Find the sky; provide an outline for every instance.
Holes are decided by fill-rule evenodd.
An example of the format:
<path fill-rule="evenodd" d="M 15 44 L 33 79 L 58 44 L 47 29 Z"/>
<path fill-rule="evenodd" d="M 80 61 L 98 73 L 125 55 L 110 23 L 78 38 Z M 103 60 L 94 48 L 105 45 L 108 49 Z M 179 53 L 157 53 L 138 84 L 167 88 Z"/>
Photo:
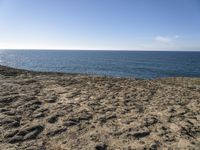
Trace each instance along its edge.
<path fill-rule="evenodd" d="M 73 49 L 96 50 L 190 50 L 200 50 L 200 0 L 0 0 L 0 49 Z"/>

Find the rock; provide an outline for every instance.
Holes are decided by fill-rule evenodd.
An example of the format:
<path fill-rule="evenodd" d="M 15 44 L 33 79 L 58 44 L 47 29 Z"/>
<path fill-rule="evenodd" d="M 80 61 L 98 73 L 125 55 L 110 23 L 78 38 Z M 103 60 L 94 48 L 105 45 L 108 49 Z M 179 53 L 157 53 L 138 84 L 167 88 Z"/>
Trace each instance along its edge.
<path fill-rule="evenodd" d="M 37 100 L 33 100 L 29 102 L 25 105 L 28 107 L 32 106 L 33 105 L 41 105 L 43 103 L 41 101 Z"/>
<path fill-rule="evenodd" d="M 43 127 L 38 127 L 36 128 L 32 131 L 28 133 L 24 136 L 23 140 L 34 139 L 38 136 L 38 135 L 43 129 Z"/>
<path fill-rule="evenodd" d="M 78 116 L 78 118 L 72 117 L 68 118 L 66 121 L 65 120 L 63 125 L 67 126 L 71 126 L 76 125 L 80 123 L 80 120 Z"/>
<path fill-rule="evenodd" d="M 141 132 L 137 132 L 132 135 L 137 138 L 142 138 L 149 135 L 151 133 L 148 131 L 139 131 Z"/>
<path fill-rule="evenodd" d="M 105 114 L 101 115 L 98 119 L 101 123 L 104 123 L 108 121 L 108 120 L 115 119 L 117 118 L 116 114 Z"/>
<path fill-rule="evenodd" d="M 51 137 L 52 136 L 54 136 L 61 133 L 66 131 L 68 129 L 66 128 L 61 127 L 59 128 L 58 128 L 48 132 L 47 135 Z"/>
<path fill-rule="evenodd" d="M 10 138 L 14 136 L 18 131 L 19 130 L 13 130 L 6 132 L 4 136 L 4 138 Z"/>
<path fill-rule="evenodd" d="M 37 131 L 37 133 L 40 133 L 44 128 L 44 126 L 40 125 L 32 125 L 21 129 L 21 131 L 17 134 L 22 135 L 27 135 L 25 134 L 29 133 L 33 131 Z"/>
<path fill-rule="evenodd" d="M 53 115 L 48 118 L 47 119 L 48 122 L 51 123 L 55 123 L 58 119 L 59 115 L 55 114 L 57 115 Z"/>
<path fill-rule="evenodd" d="M 14 122 L 15 120 L 10 118 L 4 117 L 4 118 L 0 120 L 0 124 L 1 126 L 4 125 Z"/>
<path fill-rule="evenodd" d="M 63 125 L 68 127 L 71 126 L 79 124 L 79 121 L 72 120 L 69 120 L 65 121 Z"/>
<path fill-rule="evenodd" d="M 33 115 L 35 116 L 32 117 L 37 118 L 41 118 L 45 117 L 44 113 L 40 112 Z"/>
<path fill-rule="evenodd" d="M 24 101 L 28 102 L 32 101 L 36 99 L 36 97 L 34 96 L 26 95 L 28 96 L 24 96 L 23 99 Z M 33 95 L 34 95 L 34 94 L 33 93 Z"/>
<path fill-rule="evenodd" d="M 107 145 L 103 143 L 99 143 L 95 146 L 94 150 L 107 150 Z"/>
<path fill-rule="evenodd" d="M 41 101 L 37 100 L 33 100 L 29 102 L 24 105 L 24 108 L 28 110 L 32 110 L 33 111 L 39 108 L 42 103 Z"/>
<path fill-rule="evenodd" d="M 13 128 L 21 126 L 20 125 L 19 121 L 14 119 L 15 118 L 4 118 L 4 119 L 0 121 L 0 125 L 2 125 L 6 128 Z"/>
<path fill-rule="evenodd" d="M 47 103 L 55 103 L 56 102 L 58 97 L 56 96 L 58 95 L 51 94 L 50 96 L 49 94 L 45 100 Z"/>
<path fill-rule="evenodd" d="M 15 128 L 20 126 L 20 123 L 18 121 L 14 121 L 12 122 L 8 124 L 7 124 L 6 128 Z"/>
<path fill-rule="evenodd" d="M 11 143 L 15 143 L 26 140 L 30 139 L 34 139 L 41 133 L 44 128 L 43 126 L 39 125 L 33 125 L 35 126 L 31 126 L 23 128 L 13 137 L 11 138 L 9 142 Z"/>
<path fill-rule="evenodd" d="M 167 110 L 169 113 L 175 112 L 175 108 L 173 106 L 169 106 Z"/>
<path fill-rule="evenodd" d="M 177 147 L 181 149 L 185 149 L 189 147 L 190 146 L 190 142 L 188 140 L 184 139 L 180 139 L 178 143 Z"/>
<path fill-rule="evenodd" d="M 81 121 L 84 120 L 88 120 L 92 119 L 92 114 L 83 112 L 79 117 L 80 122 Z"/>
<path fill-rule="evenodd" d="M 128 136 L 133 136 L 135 138 L 140 139 L 138 138 L 143 138 L 149 135 L 150 133 L 150 131 L 135 131 L 131 133 L 128 133 Z"/>
<path fill-rule="evenodd" d="M 7 111 L 3 113 L 3 114 L 7 115 L 12 116 L 16 115 L 16 112 L 14 111 Z"/>
<path fill-rule="evenodd" d="M 16 99 L 20 96 L 14 96 L 16 95 L 12 96 L 13 95 L 9 96 L 0 97 L 0 104 L 8 104 L 14 101 L 16 101 Z"/>
<path fill-rule="evenodd" d="M 17 135 L 15 135 L 15 136 L 11 138 L 8 142 L 11 143 L 16 143 L 24 141 L 23 140 L 23 136 Z"/>
<path fill-rule="evenodd" d="M 176 132 L 180 131 L 181 129 L 179 126 L 174 123 L 170 123 L 170 127 L 171 131 Z"/>
<path fill-rule="evenodd" d="M 159 147 L 159 142 L 153 142 L 150 146 L 150 150 L 157 150 Z"/>
<path fill-rule="evenodd" d="M 72 98 L 80 94 L 80 91 L 75 91 L 67 93 L 66 98 Z"/>
<path fill-rule="evenodd" d="M 0 113 L 4 113 L 10 110 L 8 109 L 4 107 L 5 108 L 0 108 Z"/>
<path fill-rule="evenodd" d="M 191 124 L 195 126 L 199 124 L 198 123 L 196 119 L 188 119 L 187 123 L 188 122 Z"/>
<path fill-rule="evenodd" d="M 158 121 L 158 119 L 154 117 L 148 117 L 150 118 L 146 118 L 145 121 L 144 126 L 148 127 L 149 126 L 156 124 Z"/>

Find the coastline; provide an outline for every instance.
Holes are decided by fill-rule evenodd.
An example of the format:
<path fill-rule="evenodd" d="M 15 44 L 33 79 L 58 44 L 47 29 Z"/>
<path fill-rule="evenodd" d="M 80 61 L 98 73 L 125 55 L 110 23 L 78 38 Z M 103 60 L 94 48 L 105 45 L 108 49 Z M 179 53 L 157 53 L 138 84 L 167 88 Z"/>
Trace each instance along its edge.
<path fill-rule="evenodd" d="M 145 79 L 107 77 L 79 74 L 39 72 L 16 69 L 4 66 L 0 66 L 0 127 L 1 139 L 0 149 L 98 149 L 162 149 L 166 148 L 193 149 L 198 149 L 200 145 L 200 78 L 180 77 L 171 78 Z"/>

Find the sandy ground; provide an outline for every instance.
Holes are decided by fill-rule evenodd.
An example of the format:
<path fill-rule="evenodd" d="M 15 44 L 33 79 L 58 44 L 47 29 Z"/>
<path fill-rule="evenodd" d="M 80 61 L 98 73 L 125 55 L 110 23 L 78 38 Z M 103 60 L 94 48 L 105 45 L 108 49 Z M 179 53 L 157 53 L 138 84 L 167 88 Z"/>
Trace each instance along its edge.
<path fill-rule="evenodd" d="M 34 72 L 19 70 L 0 66 L 0 150 L 6 149 L 51 150 L 107 150 L 158 149 L 200 149 L 200 78 L 168 78 L 149 80 L 144 80 L 121 78 L 114 78 L 72 74 L 50 73 Z"/>

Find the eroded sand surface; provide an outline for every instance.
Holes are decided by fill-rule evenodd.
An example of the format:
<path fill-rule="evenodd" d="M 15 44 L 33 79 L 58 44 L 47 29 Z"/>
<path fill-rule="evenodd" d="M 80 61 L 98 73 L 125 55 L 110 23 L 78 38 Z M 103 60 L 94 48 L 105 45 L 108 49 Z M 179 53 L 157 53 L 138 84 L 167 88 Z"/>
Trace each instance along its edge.
<path fill-rule="evenodd" d="M 200 78 L 170 78 L 150 80 L 144 80 L 113 78 L 99 77 L 83 75 L 48 73 L 37 73 L 26 71 L 22 71 L 0 66 L 0 149 L 22 149 L 37 150 L 50 149 L 54 150 L 59 149 L 74 150 L 120 150 L 143 149 L 177 149 L 200 149 Z"/>

